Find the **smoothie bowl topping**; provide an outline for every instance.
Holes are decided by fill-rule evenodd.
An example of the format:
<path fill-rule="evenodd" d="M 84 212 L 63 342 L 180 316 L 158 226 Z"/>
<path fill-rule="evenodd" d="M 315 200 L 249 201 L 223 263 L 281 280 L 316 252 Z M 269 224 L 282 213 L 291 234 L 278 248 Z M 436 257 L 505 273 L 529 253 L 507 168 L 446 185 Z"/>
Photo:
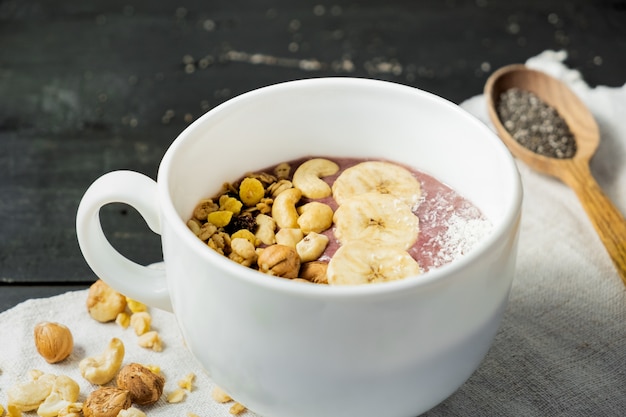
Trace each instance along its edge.
<path fill-rule="evenodd" d="M 358 285 L 396 280 L 420 274 L 449 263 L 468 252 L 476 242 L 490 232 L 491 224 L 476 206 L 440 181 L 422 172 L 388 161 L 351 158 L 330 158 L 313 157 L 284 162 L 244 176 L 235 182 L 225 184 L 217 195 L 199 201 L 187 225 L 194 234 L 214 250 L 240 264 L 274 276 L 319 284 L 342 285 Z"/>

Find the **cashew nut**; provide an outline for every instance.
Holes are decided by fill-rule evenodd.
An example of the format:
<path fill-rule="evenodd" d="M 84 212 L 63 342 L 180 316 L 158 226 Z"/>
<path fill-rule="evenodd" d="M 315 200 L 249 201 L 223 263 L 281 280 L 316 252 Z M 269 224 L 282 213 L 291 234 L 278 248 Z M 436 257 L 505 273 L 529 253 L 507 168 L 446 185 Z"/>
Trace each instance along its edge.
<path fill-rule="evenodd" d="M 66 416 L 71 414 L 80 412 L 84 404 L 76 402 L 77 396 L 73 401 L 63 398 L 62 394 L 53 391 L 37 409 L 37 414 L 42 417 L 49 417 Z"/>
<path fill-rule="evenodd" d="M 106 350 L 100 355 L 86 358 L 80 361 L 79 366 L 81 374 L 85 379 L 94 384 L 101 385 L 108 383 L 113 379 L 120 368 L 124 357 L 125 351 L 123 342 L 117 338 L 113 338 L 110 342 Z"/>
<path fill-rule="evenodd" d="M 302 231 L 305 235 L 311 232 L 320 233 L 332 226 L 334 213 L 330 205 L 315 201 L 303 205 L 298 208 L 298 212 L 300 215 L 297 220 L 297 223 Z"/>
<path fill-rule="evenodd" d="M 329 242 L 328 236 L 312 232 L 307 235 L 296 245 L 296 250 L 302 263 L 317 260 L 321 256 Z"/>
<path fill-rule="evenodd" d="M 106 322 L 115 320 L 118 314 L 126 310 L 126 297 L 110 287 L 103 280 L 97 280 L 90 286 L 86 303 L 89 314 L 98 321 L 102 322 Z"/>
<path fill-rule="evenodd" d="M 80 387 L 78 383 L 71 378 L 65 375 L 60 375 L 56 377 L 52 391 L 54 393 L 59 393 L 60 398 L 71 403 L 75 402 L 78 400 L 80 392 Z"/>
<path fill-rule="evenodd" d="M 335 174 L 339 171 L 339 167 L 335 162 L 322 158 L 315 158 L 305 162 L 298 167 L 294 173 L 292 181 L 295 187 L 300 189 L 305 197 L 315 199 L 324 198 L 330 196 L 332 192 L 330 186 L 320 178 Z"/>
<path fill-rule="evenodd" d="M 83 415 L 82 411 L 83 407 L 84 404 L 80 402 L 76 402 L 70 404 L 66 407 L 60 410 L 58 416 L 59 417 L 82 417 Z"/>
<path fill-rule="evenodd" d="M 51 392 L 51 394 L 41 403 L 37 409 L 37 414 L 42 417 L 54 417 L 58 416 L 60 410 L 71 404 L 67 401 L 62 399 L 61 395 L 56 392 Z"/>
<path fill-rule="evenodd" d="M 53 389 L 56 376 L 51 374 L 39 374 L 33 374 L 33 379 L 23 383 L 16 384 L 9 389 L 7 394 L 9 406 L 13 406 L 20 411 L 29 411 L 36 410 L 45 400 L 51 393 Z"/>
<path fill-rule="evenodd" d="M 284 228 L 279 230 L 276 234 L 276 243 L 282 245 L 288 246 L 294 248 L 299 241 L 303 239 L 304 235 L 303 231 L 298 228 Z"/>
<path fill-rule="evenodd" d="M 293 228 L 298 227 L 297 221 L 298 217 L 298 214 L 295 206 L 302 196 L 302 191 L 297 188 L 290 188 L 277 195 L 272 206 L 272 216 L 280 228 Z"/>
<path fill-rule="evenodd" d="M 145 311 L 142 311 L 134 313 L 130 316 L 130 325 L 134 330 L 136 335 L 139 336 L 149 331 L 151 326 L 151 317 L 149 313 Z"/>
<path fill-rule="evenodd" d="M 80 386 L 72 379 L 64 375 L 58 376 L 51 374 L 44 374 L 39 371 L 35 371 L 31 372 L 32 380 L 13 386 L 8 392 L 9 409 L 13 408 L 21 413 L 23 411 L 29 411 L 37 409 L 37 414 L 42 417 L 55 417 L 65 412 L 71 407 L 76 408 L 82 408 L 81 404 L 76 402 L 79 396 Z"/>
<path fill-rule="evenodd" d="M 151 349 L 156 352 L 161 352 L 163 349 L 163 343 L 158 332 L 153 330 L 139 336 L 138 341 L 139 346 L 146 348 Z"/>
<path fill-rule="evenodd" d="M 270 245 L 276 243 L 275 238 L 276 223 L 274 219 L 268 215 L 262 214 L 256 215 L 256 224 L 259 225 L 255 235 L 263 244 Z"/>

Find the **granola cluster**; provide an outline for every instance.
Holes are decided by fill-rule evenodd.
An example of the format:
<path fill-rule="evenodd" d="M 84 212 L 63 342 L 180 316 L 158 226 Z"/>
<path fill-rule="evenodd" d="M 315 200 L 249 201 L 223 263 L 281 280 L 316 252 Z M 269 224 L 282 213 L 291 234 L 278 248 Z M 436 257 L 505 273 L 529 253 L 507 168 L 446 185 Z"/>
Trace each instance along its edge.
<path fill-rule="evenodd" d="M 288 178 L 291 168 L 288 164 L 282 164 L 274 169 L 274 175 L 265 172 L 259 173 L 249 173 L 240 181 L 233 183 L 225 183 L 216 198 L 209 198 L 201 200 L 194 210 L 192 218 L 187 222 L 187 226 L 202 240 L 210 247 L 220 253 L 240 263 L 238 258 L 242 256 L 237 250 L 237 243 L 233 249 L 233 240 L 242 237 L 257 248 L 261 243 L 272 244 L 274 226 L 268 218 L 262 217 L 257 219 L 259 214 L 268 215 L 271 211 L 275 196 L 286 189 L 294 187 Z M 259 228 L 263 229 L 258 237 L 256 232 Z"/>
<path fill-rule="evenodd" d="M 276 276 L 313 282 L 324 283 L 324 279 L 316 276 L 313 281 L 304 272 L 311 269 L 304 264 L 317 261 L 329 243 L 329 237 L 321 233 L 332 226 L 333 209 L 321 202 L 303 198 L 305 194 L 294 182 L 295 175 L 307 170 L 307 162 L 299 165 L 293 174 L 291 164 L 284 162 L 266 171 L 249 173 L 235 183 L 226 183 L 215 197 L 199 200 L 187 225 L 193 233 L 215 251 L 242 265 Z"/>

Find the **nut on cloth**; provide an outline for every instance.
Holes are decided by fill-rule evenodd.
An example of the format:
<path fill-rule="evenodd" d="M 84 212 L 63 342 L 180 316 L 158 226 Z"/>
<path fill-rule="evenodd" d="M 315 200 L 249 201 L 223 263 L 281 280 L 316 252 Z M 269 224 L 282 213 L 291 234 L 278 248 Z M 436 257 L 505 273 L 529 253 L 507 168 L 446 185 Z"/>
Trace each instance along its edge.
<path fill-rule="evenodd" d="M 152 328 L 158 331 L 163 341 L 163 352 L 158 352 L 138 346 L 135 330 L 130 327 L 125 329 L 114 322 L 100 323 L 90 316 L 85 307 L 88 290 L 74 291 L 48 298 L 28 300 L 0 314 L 0 368 L 0 404 L 7 408 L 7 391 L 15 384 L 29 379 L 28 372 L 33 369 L 57 375 L 67 375 L 80 385 L 80 401 L 84 402 L 90 393 L 98 388 L 80 375 L 79 362 L 84 358 L 101 354 L 113 337 L 124 341 L 125 350 L 124 365 L 135 362 L 147 365 L 157 364 L 166 380 L 162 397 L 153 405 L 132 405 L 152 417 L 184 416 L 190 413 L 208 417 L 232 417 L 228 410 L 232 404 L 220 404 L 212 399 L 211 394 L 215 384 L 188 351 L 172 314 L 153 308 L 149 310 L 152 317 Z M 38 353 L 34 341 L 33 332 L 35 325 L 47 318 L 70 327 L 74 340 L 74 350 L 68 358 L 55 364 L 50 364 Z M 190 373 L 196 374 L 192 389 L 181 403 L 172 404 L 166 403 L 166 395 L 179 388 L 178 382 Z M 253 413 L 248 411 L 244 416 L 255 417 Z"/>

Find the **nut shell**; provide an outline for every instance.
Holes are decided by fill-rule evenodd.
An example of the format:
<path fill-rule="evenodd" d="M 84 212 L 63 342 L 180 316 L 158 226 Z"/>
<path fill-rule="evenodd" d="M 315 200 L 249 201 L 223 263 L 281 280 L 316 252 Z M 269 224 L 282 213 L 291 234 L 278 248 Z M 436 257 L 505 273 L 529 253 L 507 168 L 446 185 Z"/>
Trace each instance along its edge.
<path fill-rule="evenodd" d="M 101 387 L 90 394 L 87 398 L 84 404 L 83 411 L 84 417 L 116 417 L 122 409 L 128 409 L 131 405 L 131 397 L 129 391 L 127 390 L 114 387 Z"/>
<path fill-rule="evenodd" d="M 162 376 L 155 373 L 143 365 L 136 363 L 130 363 L 121 369 L 117 376 L 116 383 L 118 387 L 129 391 L 132 402 L 138 405 L 147 405 L 152 404 L 159 400 L 163 392 L 165 380 Z"/>
<path fill-rule="evenodd" d="M 67 358 L 73 352 L 73 337 L 69 328 L 63 324 L 51 322 L 41 322 L 36 325 L 34 329 L 34 339 L 36 348 L 40 355 L 49 363 L 53 364 L 61 361 Z"/>

